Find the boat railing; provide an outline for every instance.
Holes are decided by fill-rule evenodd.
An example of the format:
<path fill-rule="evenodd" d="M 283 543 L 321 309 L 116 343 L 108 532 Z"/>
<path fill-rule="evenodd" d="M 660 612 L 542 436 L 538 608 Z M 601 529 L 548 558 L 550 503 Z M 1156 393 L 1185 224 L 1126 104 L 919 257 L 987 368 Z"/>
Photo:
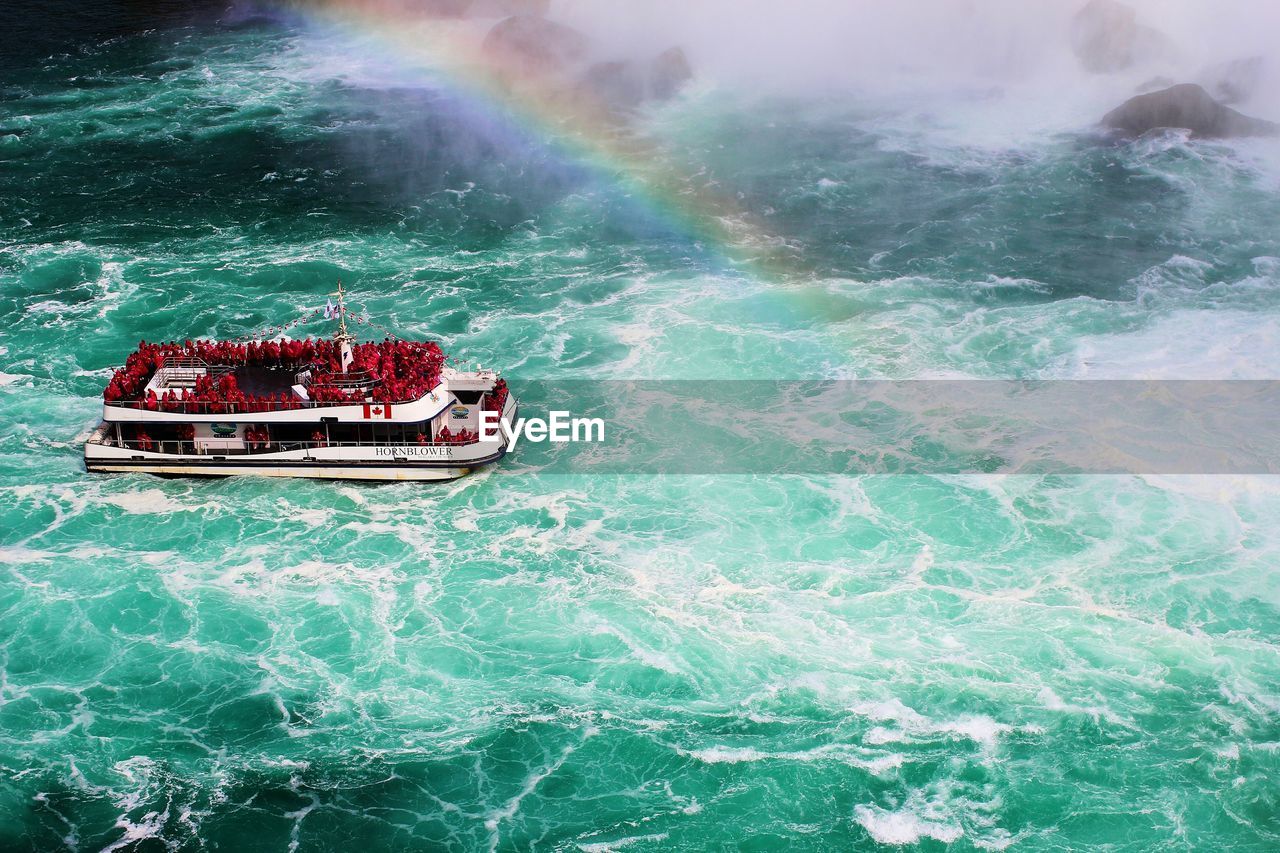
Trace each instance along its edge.
<path fill-rule="evenodd" d="M 317 383 L 313 376 L 308 384 L 341 389 L 363 388 L 380 384 L 380 380 L 373 374 L 366 370 L 349 370 L 345 373 L 337 373 L 329 375 L 321 382 Z"/>
<path fill-rule="evenodd" d="M 232 365 L 210 364 L 201 358 L 192 356 L 170 356 L 163 359 L 156 371 L 157 378 L 162 380 L 164 387 L 178 387 L 194 385 L 197 379 L 206 376 L 215 381 L 236 369 Z"/>
<path fill-rule="evenodd" d="M 225 369 L 233 369 L 226 365 L 212 365 L 202 358 L 195 356 L 164 356 L 159 363 L 160 368 L 177 369 L 201 369 L 208 370 Z"/>
<path fill-rule="evenodd" d="M 178 400 L 167 404 L 161 399 L 152 407 L 144 400 L 121 400 L 107 401 L 106 405 L 110 406 L 175 414 L 224 414 L 237 415 L 362 405 L 366 403 L 394 405 L 404 405 L 420 401 L 422 397 L 388 401 L 373 401 L 364 399 L 337 401 L 321 401 L 296 399 L 283 401 L 269 401 L 265 400 L 243 403 L 216 401 Z"/>
<path fill-rule="evenodd" d="M 408 442 L 401 444 L 391 444 L 383 442 L 329 441 L 275 441 L 257 442 L 258 447 L 219 448 L 211 447 L 189 440 L 165 439 L 144 441 L 134 440 L 117 441 L 108 435 L 98 439 L 90 439 L 89 443 L 117 447 L 124 449 L 175 455 L 223 456 L 228 455 L 242 456 L 291 451 L 332 448 L 375 448 L 379 447 L 402 448 L 425 447 L 465 447 L 480 442 L 478 435 L 461 442 L 454 441 Z"/>

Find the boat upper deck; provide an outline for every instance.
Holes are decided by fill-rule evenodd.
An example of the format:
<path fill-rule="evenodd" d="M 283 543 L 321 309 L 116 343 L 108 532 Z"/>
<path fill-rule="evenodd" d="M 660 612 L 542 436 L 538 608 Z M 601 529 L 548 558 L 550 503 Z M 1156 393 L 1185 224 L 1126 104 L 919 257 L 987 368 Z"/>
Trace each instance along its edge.
<path fill-rule="evenodd" d="M 440 384 L 446 359 L 438 344 L 387 338 L 380 342 L 353 343 L 345 348 L 333 339 L 236 342 L 229 341 L 142 342 L 110 380 L 103 394 L 106 405 L 189 414 L 264 412 L 366 403 L 402 403 L 420 400 Z"/>

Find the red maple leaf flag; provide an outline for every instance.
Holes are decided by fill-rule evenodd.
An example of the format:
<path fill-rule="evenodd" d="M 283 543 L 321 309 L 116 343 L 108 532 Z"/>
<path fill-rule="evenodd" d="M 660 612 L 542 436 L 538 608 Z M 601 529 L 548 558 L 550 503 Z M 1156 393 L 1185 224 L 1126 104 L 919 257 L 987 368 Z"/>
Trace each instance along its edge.
<path fill-rule="evenodd" d="M 387 419 L 392 419 L 391 404 L 379 404 L 365 403 L 363 407 L 363 417 L 366 419 L 382 418 Z"/>

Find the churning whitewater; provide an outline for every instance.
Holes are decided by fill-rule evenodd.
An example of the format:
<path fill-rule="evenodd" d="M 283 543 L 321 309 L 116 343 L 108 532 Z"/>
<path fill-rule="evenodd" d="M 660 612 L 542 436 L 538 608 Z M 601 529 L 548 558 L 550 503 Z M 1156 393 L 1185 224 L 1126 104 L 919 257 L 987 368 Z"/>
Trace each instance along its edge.
<path fill-rule="evenodd" d="M 561 134 L 553 117 L 512 111 L 478 82 L 422 65 L 338 10 L 247 10 L 192 19 L 161 5 L 63 27 L 55 44 L 37 12 L 9 30 L 0 82 L 0 848 L 20 850 L 688 850 L 918 846 L 924 849 L 1275 849 L 1280 843 L 1280 485 L 1274 477 L 893 475 L 695 476 L 548 474 L 521 464 L 522 444 L 498 467 L 440 486 L 86 475 L 79 446 L 102 412 L 102 387 L 137 341 L 239 336 L 321 305 L 339 278 L 362 310 L 463 360 L 499 367 L 512 384 L 564 379 L 1273 378 L 1280 341 L 1280 163 L 1275 140 L 1205 140 L 1174 130 L 1110 140 L 1092 124 L 1143 80 L 1109 85 L 1056 59 L 1020 80 L 969 66 L 949 84 L 896 77 L 811 86 L 820 69 L 783 60 L 768 86 L 724 43 L 703 14 L 684 33 L 695 76 L 675 97 L 638 106 L 623 129 Z M 1042 50 L 1026 45 L 982 58 L 1017 63 Z M 584 29 L 604 12 L 568 3 Z M 837 57 L 838 45 L 819 38 L 813 55 Z M 624 158 L 608 133 L 631 134 Z"/>

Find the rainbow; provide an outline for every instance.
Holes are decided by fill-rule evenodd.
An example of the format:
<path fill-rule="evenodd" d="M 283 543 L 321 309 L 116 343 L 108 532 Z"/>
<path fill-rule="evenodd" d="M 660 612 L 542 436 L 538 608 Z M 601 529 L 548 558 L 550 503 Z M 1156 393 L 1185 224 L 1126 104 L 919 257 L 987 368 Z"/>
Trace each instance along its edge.
<path fill-rule="evenodd" d="M 557 150 L 594 173 L 609 178 L 640 199 L 651 210 L 689 236 L 726 249 L 738 261 L 745 252 L 758 253 L 772 242 L 744 211 L 708 187 L 695 185 L 687 176 L 659 168 L 658 145 L 626 127 L 607 106 L 585 94 L 566 97 L 563 82 L 550 75 L 536 75 L 523 68 L 519 76 L 499 58 L 481 51 L 479 38 L 464 23 L 415 13 L 393 0 L 301 0 L 287 6 L 313 23 L 376 39 L 403 68 L 440 74 L 453 90 L 468 101 L 553 141 Z"/>
<path fill-rule="evenodd" d="M 564 79 L 505 67 L 501 59 L 481 50 L 482 34 L 471 22 L 437 18 L 407 9 L 398 0 L 294 0 L 286 6 L 314 25 L 375 41 L 394 63 L 407 71 L 429 73 L 468 104 L 549 142 L 558 154 L 620 188 L 652 217 L 716 254 L 730 268 L 757 281 L 778 285 L 770 312 L 772 320 L 829 314 L 830 296 L 807 282 L 785 240 L 770 233 L 728 195 L 669 167 L 657 143 L 622 122 L 605 104 L 579 92 L 567 98 Z"/>

